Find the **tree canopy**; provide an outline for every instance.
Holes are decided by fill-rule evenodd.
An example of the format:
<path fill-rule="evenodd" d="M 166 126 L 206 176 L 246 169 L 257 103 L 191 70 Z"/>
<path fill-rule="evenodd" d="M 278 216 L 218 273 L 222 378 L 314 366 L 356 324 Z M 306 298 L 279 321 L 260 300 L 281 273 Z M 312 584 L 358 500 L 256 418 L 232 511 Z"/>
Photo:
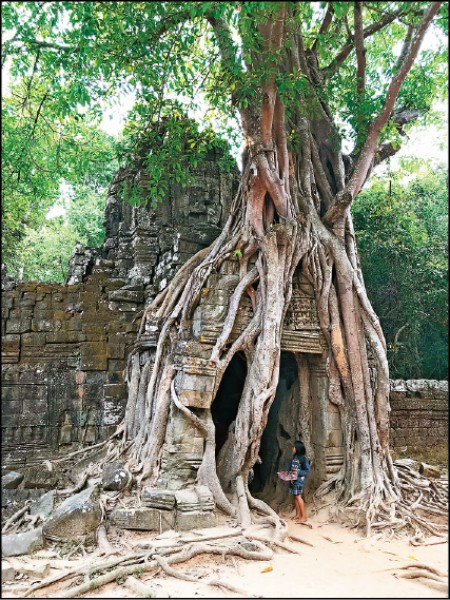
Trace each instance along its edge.
<path fill-rule="evenodd" d="M 319 64 L 309 67 L 310 77 L 320 78 L 320 95 L 311 104 L 306 72 L 301 64 L 289 73 L 277 68 L 281 52 L 290 52 L 291 39 L 286 39 L 283 49 L 263 49 L 262 29 L 270 13 L 279 9 L 278 2 L 4 2 L 2 12 L 4 37 L 2 61 L 9 63 L 12 77 L 22 78 L 23 86 L 19 101 L 30 117 L 20 134 L 23 141 L 32 137 L 36 126 L 42 128 L 44 119 L 57 120 L 69 137 L 74 122 L 100 116 L 107 103 L 122 93 L 133 93 L 137 99 L 128 124 L 128 131 L 136 140 L 136 132 L 148 130 L 150 123 L 160 120 L 167 106 L 175 101 L 205 125 L 210 124 L 226 138 L 238 145 L 240 138 L 238 113 L 253 104 L 271 71 L 276 72 L 276 87 L 285 105 L 287 118 L 302 106 L 306 111 L 317 110 L 322 98 L 333 111 L 337 127 L 333 135 L 346 140 L 349 159 L 355 159 L 386 100 L 391 77 L 401 66 L 401 47 L 405 39 L 404 53 L 419 28 L 424 11 L 424 2 L 355 2 L 314 2 L 288 3 L 287 29 L 300 35 L 305 51 L 314 50 Z M 419 116 L 424 117 L 433 99 L 446 93 L 447 47 L 444 42 L 424 50 L 406 75 L 391 111 L 393 115 L 382 124 L 377 161 L 395 151 L 401 140 L 405 124 Z M 448 5 L 443 3 L 433 25 L 433 35 L 439 39 L 448 30 Z M 299 134 L 292 128 L 289 142 L 295 146 Z M 63 154 L 67 166 L 72 163 L 68 147 Z M 17 157 L 7 151 L 15 169 L 19 169 Z M 169 132 L 175 137 L 180 134 L 175 125 Z M 176 144 L 172 144 L 172 152 L 176 155 Z M 15 118 L 19 113 L 17 105 L 14 110 Z"/>

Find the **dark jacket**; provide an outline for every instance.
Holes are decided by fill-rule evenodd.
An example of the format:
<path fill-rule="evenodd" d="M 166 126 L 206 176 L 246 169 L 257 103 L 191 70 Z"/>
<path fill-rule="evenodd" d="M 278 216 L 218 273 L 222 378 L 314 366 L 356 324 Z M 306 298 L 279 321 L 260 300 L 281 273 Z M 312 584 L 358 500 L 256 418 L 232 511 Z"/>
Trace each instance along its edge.
<path fill-rule="evenodd" d="M 309 474 L 310 470 L 310 465 L 309 461 L 306 456 L 298 456 L 294 455 L 293 459 L 290 462 L 288 469 L 290 471 L 297 470 L 297 481 L 301 481 Z"/>

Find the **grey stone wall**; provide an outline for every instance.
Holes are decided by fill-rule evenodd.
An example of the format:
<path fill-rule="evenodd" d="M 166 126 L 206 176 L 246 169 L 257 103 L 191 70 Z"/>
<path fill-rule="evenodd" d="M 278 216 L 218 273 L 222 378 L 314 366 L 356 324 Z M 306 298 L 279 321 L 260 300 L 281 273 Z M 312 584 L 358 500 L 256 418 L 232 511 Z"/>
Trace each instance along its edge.
<path fill-rule="evenodd" d="M 14 289 L 3 292 L 2 313 L 3 340 L 2 349 L 2 448 L 3 462 L 11 465 L 35 463 L 59 453 L 74 450 L 84 444 L 94 444 L 111 433 L 122 416 L 126 395 L 124 371 L 128 349 L 133 345 L 137 331 L 136 312 L 143 299 L 142 289 L 133 291 L 141 296 L 121 305 L 110 300 L 111 295 L 127 283 L 123 280 L 115 279 L 99 273 L 93 275 L 83 284 L 64 285 L 30 282 L 18 284 Z"/>
<path fill-rule="evenodd" d="M 448 382 L 432 380 L 392 380 L 390 397 L 391 409 L 391 444 L 398 453 L 428 457 L 428 459 L 448 462 Z"/>

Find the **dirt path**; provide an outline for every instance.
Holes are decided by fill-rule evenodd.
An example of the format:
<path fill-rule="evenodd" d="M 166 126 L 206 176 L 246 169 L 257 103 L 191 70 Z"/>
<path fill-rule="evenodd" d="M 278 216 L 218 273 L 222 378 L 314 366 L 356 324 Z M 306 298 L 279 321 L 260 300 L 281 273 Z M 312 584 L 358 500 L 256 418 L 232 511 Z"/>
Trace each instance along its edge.
<path fill-rule="evenodd" d="M 192 583 L 160 575 L 143 574 L 140 583 L 147 586 L 149 595 L 133 592 L 121 582 L 111 584 L 82 596 L 86 598 L 115 598 L 158 597 L 185 598 L 248 598 L 252 594 L 267 598 L 448 598 L 448 593 L 431 588 L 421 579 L 400 579 L 397 574 L 406 572 L 400 567 L 423 564 L 448 573 L 448 543 L 424 546 L 413 546 L 406 540 L 395 540 L 389 541 L 378 538 L 365 539 L 356 531 L 328 523 L 317 515 L 310 519 L 311 528 L 304 525 L 299 525 L 288 519 L 289 533 L 311 543 L 313 547 L 297 542 L 288 542 L 302 554 L 290 554 L 280 549 L 275 552 L 272 560 L 259 562 L 230 558 L 199 557 L 176 567 L 178 570 L 200 578 L 212 575 L 245 591 L 246 595 L 241 596 L 201 583 Z M 61 569 L 75 566 L 77 561 L 82 559 L 60 560 L 50 556 L 48 549 L 33 557 L 22 557 L 8 560 L 13 566 L 48 562 L 51 566 L 51 576 Z M 23 590 L 32 583 L 32 578 L 24 579 L 3 585 L 2 598 L 22 598 Z M 148 533 L 126 531 L 120 539 L 120 544 L 134 548 L 138 543 L 154 537 Z M 36 592 L 36 597 L 58 598 L 58 592 L 65 588 L 63 582 L 49 591 Z"/>

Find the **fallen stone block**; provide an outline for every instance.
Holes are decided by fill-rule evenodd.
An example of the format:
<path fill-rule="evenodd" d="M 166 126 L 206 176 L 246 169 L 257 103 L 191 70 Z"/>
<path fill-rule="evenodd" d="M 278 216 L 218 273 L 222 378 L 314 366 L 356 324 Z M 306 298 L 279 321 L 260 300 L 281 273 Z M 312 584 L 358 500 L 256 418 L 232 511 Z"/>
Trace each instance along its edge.
<path fill-rule="evenodd" d="M 14 581 L 15 575 L 15 569 L 10 564 L 3 562 L 2 561 L 1 570 L 1 579 L 2 583 L 11 582 L 9 581 Z"/>
<path fill-rule="evenodd" d="M 2 476 L 1 483 L 1 487 L 5 489 L 16 489 L 24 479 L 24 476 L 21 472 L 11 471 Z"/>
<path fill-rule="evenodd" d="M 429 478 L 431 477 L 434 478 L 438 478 L 441 476 L 441 472 L 439 468 L 439 467 L 427 464 L 422 462 L 419 466 L 419 473 Z"/>
<path fill-rule="evenodd" d="M 8 557 L 9 556 L 18 556 L 28 554 L 40 549 L 43 547 L 43 542 L 42 527 L 40 527 L 35 529 L 21 533 L 5 535 L 2 536 L 2 556 Z"/>
<path fill-rule="evenodd" d="M 32 579 L 43 579 L 49 575 L 51 569 L 50 564 L 46 562 L 47 563 L 23 564 L 17 568 L 17 572 L 27 576 Z"/>
<path fill-rule="evenodd" d="M 92 486 L 75 495 L 68 498 L 53 512 L 43 527 L 43 534 L 45 538 L 57 541 L 85 541 L 95 539 L 97 529 L 100 524 L 102 517 L 102 513 L 98 502 L 99 490 L 97 486 Z"/>
<path fill-rule="evenodd" d="M 54 503 L 56 494 L 55 490 L 50 490 L 41 496 L 39 499 L 32 501 L 29 512 L 33 516 L 38 515 L 43 520 L 50 516 L 54 508 Z"/>
<path fill-rule="evenodd" d="M 102 486 L 104 490 L 113 491 L 119 491 L 126 488 L 132 482 L 132 476 L 124 462 L 118 461 L 117 461 L 104 465 L 102 472 Z"/>
<path fill-rule="evenodd" d="M 30 467 L 28 471 L 25 476 L 23 483 L 23 487 L 27 489 L 33 488 L 44 489 L 50 489 L 56 487 L 58 480 L 56 473 L 44 468 L 40 467 Z"/>

